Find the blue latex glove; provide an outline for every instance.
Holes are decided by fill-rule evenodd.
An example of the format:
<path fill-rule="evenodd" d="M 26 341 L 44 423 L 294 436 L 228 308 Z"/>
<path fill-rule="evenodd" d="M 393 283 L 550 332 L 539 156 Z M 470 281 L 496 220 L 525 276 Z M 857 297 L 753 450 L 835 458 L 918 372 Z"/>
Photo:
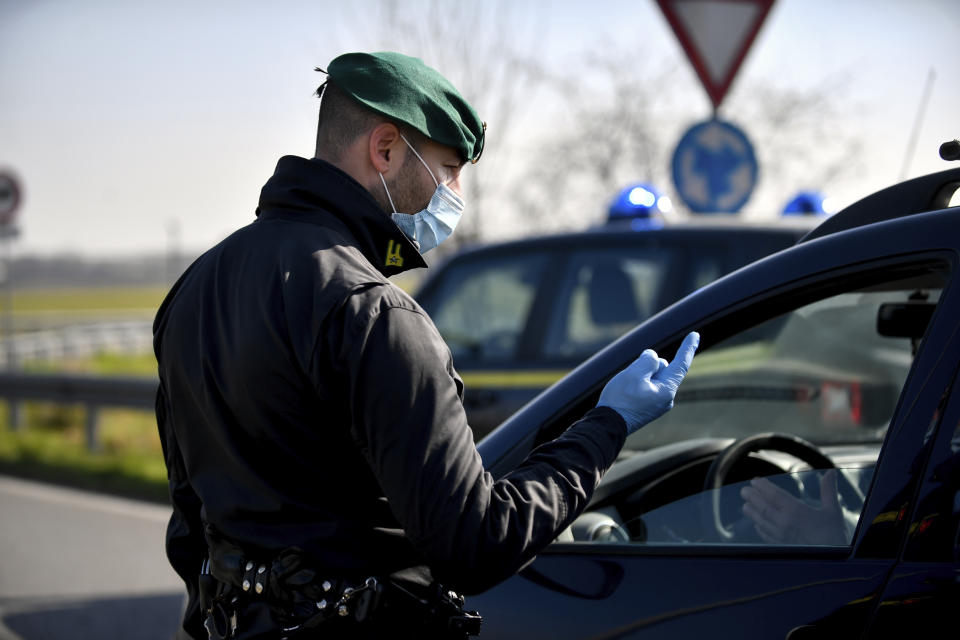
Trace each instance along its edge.
<path fill-rule="evenodd" d="M 691 332 L 685 338 L 671 364 L 661 358 L 651 349 L 645 350 L 636 360 L 610 380 L 603 389 L 597 406 L 609 406 L 623 417 L 626 423 L 628 435 L 657 418 L 673 407 L 676 391 L 686 374 L 699 344 L 700 337 L 697 332 Z"/>

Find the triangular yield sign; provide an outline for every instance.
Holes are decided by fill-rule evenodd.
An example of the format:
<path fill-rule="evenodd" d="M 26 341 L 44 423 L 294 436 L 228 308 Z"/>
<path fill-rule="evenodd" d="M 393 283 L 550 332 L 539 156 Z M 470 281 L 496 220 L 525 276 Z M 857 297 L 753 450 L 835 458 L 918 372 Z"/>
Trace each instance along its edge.
<path fill-rule="evenodd" d="M 770 9 L 775 0 L 656 0 L 676 35 L 713 103 L 715 110 L 719 107 Z"/>

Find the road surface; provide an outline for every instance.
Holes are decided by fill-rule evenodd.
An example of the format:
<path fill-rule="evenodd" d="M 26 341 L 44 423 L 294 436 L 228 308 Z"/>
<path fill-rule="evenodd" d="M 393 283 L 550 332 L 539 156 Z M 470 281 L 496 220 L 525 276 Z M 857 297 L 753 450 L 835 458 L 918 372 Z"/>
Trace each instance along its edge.
<path fill-rule="evenodd" d="M 182 584 L 164 557 L 164 533 L 170 507 L 105 496 L 0 476 L 0 640 L 49 640 L 122 638 L 126 640 L 170 640 L 176 627 L 182 601 Z"/>

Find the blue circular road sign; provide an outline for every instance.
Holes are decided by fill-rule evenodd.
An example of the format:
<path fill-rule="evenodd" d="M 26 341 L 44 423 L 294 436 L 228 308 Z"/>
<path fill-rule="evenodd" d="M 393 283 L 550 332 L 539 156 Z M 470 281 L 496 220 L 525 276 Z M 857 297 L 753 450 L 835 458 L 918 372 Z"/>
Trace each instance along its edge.
<path fill-rule="evenodd" d="M 13 222 L 20 200 L 20 191 L 16 180 L 13 175 L 5 172 L 0 172 L 0 226 L 4 227 Z"/>
<path fill-rule="evenodd" d="M 679 194 L 690 209 L 697 213 L 731 213 L 739 211 L 749 198 L 756 184 L 758 173 L 758 166 L 752 146 L 744 133 L 734 125 L 716 118 L 692 126 L 683 136 L 677 146 L 672 159 L 672 171 L 674 183 Z"/>

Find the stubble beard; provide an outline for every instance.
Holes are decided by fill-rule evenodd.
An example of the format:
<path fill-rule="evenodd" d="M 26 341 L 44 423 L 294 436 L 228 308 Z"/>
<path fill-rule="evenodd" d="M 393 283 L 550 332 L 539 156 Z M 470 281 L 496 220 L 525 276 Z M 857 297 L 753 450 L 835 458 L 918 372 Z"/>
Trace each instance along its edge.
<path fill-rule="evenodd" d="M 420 211 L 426 207 L 433 194 L 432 189 L 425 199 L 423 191 L 424 186 L 417 170 L 419 162 L 412 154 L 408 154 L 396 176 L 391 179 L 386 179 L 386 184 L 398 213 L 412 214 Z M 378 176 L 373 188 L 367 188 L 381 207 L 387 214 L 392 214 L 393 210 L 383 184 Z"/>

